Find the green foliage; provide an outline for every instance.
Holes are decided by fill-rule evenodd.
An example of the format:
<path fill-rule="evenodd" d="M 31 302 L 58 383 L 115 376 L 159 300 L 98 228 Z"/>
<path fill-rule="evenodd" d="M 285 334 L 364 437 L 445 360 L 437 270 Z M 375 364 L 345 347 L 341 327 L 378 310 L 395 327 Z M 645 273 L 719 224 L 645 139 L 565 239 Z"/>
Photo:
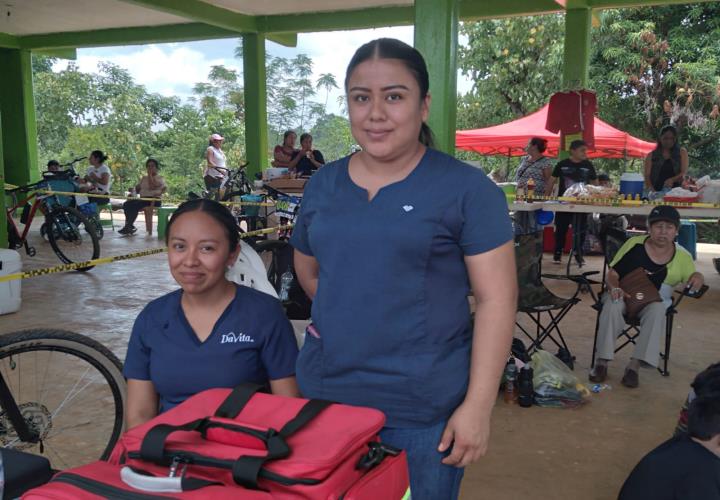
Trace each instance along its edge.
<path fill-rule="evenodd" d="M 600 25 L 593 32 L 589 87 L 597 92 L 601 119 L 646 140 L 654 140 L 663 124 L 672 123 L 679 127 L 682 142 L 688 149 L 691 160 L 690 171 L 696 175 L 720 175 L 720 111 L 716 106 L 720 105 L 720 3 L 711 3 L 603 11 L 599 13 Z M 458 129 L 478 128 L 505 122 L 533 111 L 546 102 L 551 94 L 561 88 L 564 19 L 562 15 L 543 16 L 465 23 L 460 32 L 468 37 L 468 45 L 459 52 L 460 69 L 474 80 L 473 90 L 458 99 Z M 627 168 L 640 169 L 639 164 L 629 168 L 622 160 L 597 160 L 597 168 L 616 174 Z M 473 153 L 463 153 L 463 157 L 478 158 Z"/>
<path fill-rule="evenodd" d="M 355 141 L 351 133 L 350 124 L 347 118 L 331 114 L 320 117 L 317 121 L 311 132 L 313 139 L 313 147 L 321 151 L 328 162 L 348 155 Z"/>

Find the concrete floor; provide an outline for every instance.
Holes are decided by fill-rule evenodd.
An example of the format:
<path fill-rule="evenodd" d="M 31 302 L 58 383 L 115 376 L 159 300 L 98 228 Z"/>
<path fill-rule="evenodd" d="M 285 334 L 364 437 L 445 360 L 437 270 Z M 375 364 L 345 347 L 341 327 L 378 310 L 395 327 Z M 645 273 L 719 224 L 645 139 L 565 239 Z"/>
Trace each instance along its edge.
<path fill-rule="evenodd" d="M 717 308 L 720 295 L 720 277 L 712 267 L 711 257 L 720 257 L 720 246 L 699 245 L 698 269 L 705 274 L 710 290 L 702 300 L 686 300 L 676 318 L 669 378 L 661 377 L 655 370 L 641 370 L 641 388 L 634 390 L 625 389 L 619 383 L 629 351 L 622 351 L 610 368 L 610 390 L 592 396 L 590 403 L 577 410 L 544 409 L 536 407 L 525 409 L 499 401 L 493 416 L 490 450 L 486 457 L 466 470 L 461 498 L 465 500 L 484 499 L 616 499 L 619 488 L 631 469 L 644 454 L 671 435 L 680 409 L 695 374 L 720 358 L 720 315 Z M 134 318 L 148 301 L 177 288 L 167 269 L 164 254 L 97 267 L 88 273 L 67 273 L 39 277 L 23 281 L 23 308 L 17 313 L 0 317 L 0 333 L 39 327 L 63 328 L 90 336 L 104 343 L 123 359 Z M 586 299 L 570 312 L 562 324 L 568 343 L 577 357 L 575 373 L 585 382 L 590 362 L 595 315 Z M 144 222 L 139 220 L 138 233 L 131 238 L 107 231 L 102 243 L 102 255 L 118 255 L 162 245 L 156 238 L 144 236 Z M 35 236 L 37 257 L 23 256 L 25 270 L 59 263 L 48 245 Z M 601 259 L 590 257 L 588 268 L 600 269 Z M 569 293 L 569 288 L 561 286 L 555 290 L 560 294 Z M 547 264 L 544 270 L 550 272 L 552 264 Z"/>

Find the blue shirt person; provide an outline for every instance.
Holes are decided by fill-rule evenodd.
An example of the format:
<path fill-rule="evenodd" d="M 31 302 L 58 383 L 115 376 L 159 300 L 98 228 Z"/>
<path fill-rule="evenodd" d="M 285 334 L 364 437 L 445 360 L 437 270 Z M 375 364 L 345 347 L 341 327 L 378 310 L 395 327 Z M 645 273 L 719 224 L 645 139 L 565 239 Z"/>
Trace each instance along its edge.
<path fill-rule="evenodd" d="M 293 366 L 297 351 L 293 330 L 276 298 L 239 286 L 225 279 L 225 270 L 236 260 L 239 249 L 239 238 L 235 219 L 226 207 L 212 200 L 199 199 L 183 203 L 173 215 L 167 227 L 168 260 L 171 273 L 182 289 L 151 302 L 137 318 L 130 340 L 124 371 L 128 384 L 126 427 L 132 428 L 171 408 L 197 392 L 214 387 L 232 387 L 241 382 L 269 383 L 272 392 L 288 396 L 298 396 Z"/>
<path fill-rule="evenodd" d="M 490 416 L 512 336 L 516 304 L 516 276 L 511 227 L 504 195 L 481 171 L 430 148 L 431 133 L 425 122 L 429 114 L 428 73 L 419 51 L 397 40 L 379 39 L 360 47 L 350 62 L 345 82 L 351 130 L 362 151 L 318 170 L 306 187 L 300 215 L 292 237 L 298 280 L 313 301 L 313 328 L 309 328 L 297 364 L 298 383 L 304 395 L 382 409 L 388 419 L 380 438 L 407 451 L 413 500 L 439 500 L 457 498 L 464 466 L 481 457 L 487 445 Z M 472 325 L 467 297 L 472 288 L 476 303 L 476 320 Z"/>

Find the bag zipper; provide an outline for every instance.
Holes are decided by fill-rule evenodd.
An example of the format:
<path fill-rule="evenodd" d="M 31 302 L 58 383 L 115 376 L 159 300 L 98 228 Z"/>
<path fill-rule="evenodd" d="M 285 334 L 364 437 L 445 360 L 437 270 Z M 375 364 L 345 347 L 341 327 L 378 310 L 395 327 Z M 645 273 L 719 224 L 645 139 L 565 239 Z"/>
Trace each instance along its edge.
<path fill-rule="evenodd" d="M 85 477 L 72 473 L 61 473 L 49 482 L 54 482 L 68 484 L 87 492 L 99 495 L 109 500 L 149 500 L 173 498 L 165 496 L 152 495 L 132 492 Z"/>

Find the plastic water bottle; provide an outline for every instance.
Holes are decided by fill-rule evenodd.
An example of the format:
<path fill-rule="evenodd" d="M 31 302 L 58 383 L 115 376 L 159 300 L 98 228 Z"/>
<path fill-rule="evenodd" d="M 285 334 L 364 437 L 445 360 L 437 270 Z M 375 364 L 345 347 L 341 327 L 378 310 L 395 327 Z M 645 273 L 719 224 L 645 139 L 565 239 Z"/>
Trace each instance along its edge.
<path fill-rule="evenodd" d="M 279 298 L 282 302 L 289 300 L 289 290 L 292 284 L 293 280 L 293 272 L 289 269 L 282 274 L 281 278 Z"/>
<path fill-rule="evenodd" d="M 505 369 L 505 380 L 504 401 L 507 403 L 512 403 L 517 399 L 517 394 L 515 386 L 517 375 L 517 367 L 513 358 L 511 358 L 508 362 Z"/>
<path fill-rule="evenodd" d="M 532 202 L 535 195 L 535 182 L 533 178 L 529 178 L 527 184 L 527 193 L 526 197 L 528 202 Z"/>
<path fill-rule="evenodd" d="M 533 371 L 529 364 L 525 364 L 521 370 L 518 379 L 518 402 L 521 407 L 532 407 L 534 396 L 533 375 Z"/>

